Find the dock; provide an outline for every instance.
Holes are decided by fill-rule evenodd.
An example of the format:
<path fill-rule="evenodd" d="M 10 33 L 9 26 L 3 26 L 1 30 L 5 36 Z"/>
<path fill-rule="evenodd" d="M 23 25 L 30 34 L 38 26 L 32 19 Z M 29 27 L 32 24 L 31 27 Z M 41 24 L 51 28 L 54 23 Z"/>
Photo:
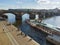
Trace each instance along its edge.
<path fill-rule="evenodd" d="M 13 25 L 8 25 L 8 22 L 4 21 L 0 21 L 0 45 L 41 45 L 38 43 L 30 37 L 28 35 L 24 35 L 26 34 L 20 30 L 18 32 L 18 28 L 17 28 Z"/>

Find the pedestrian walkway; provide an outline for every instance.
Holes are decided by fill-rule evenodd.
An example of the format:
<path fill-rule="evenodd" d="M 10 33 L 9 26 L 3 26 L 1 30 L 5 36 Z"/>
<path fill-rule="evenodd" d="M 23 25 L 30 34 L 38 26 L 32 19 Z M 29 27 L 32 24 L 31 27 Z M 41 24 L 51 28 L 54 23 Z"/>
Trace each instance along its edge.
<path fill-rule="evenodd" d="M 8 33 L 10 37 L 11 36 L 10 42 L 12 43 L 11 40 L 13 41 L 14 40 L 14 42 L 13 43 L 15 43 L 15 45 L 41 45 L 29 37 L 31 38 L 23 33 L 21 33 L 22 31 L 18 31 L 18 29 L 15 26 L 12 25 L 7 25 L 7 22 L 5 21 L 0 22 L 1 25 L 5 27 L 4 29 L 5 29 L 4 31 L 5 31 L 5 33 Z M 8 37 L 8 38 L 10 38 Z M 13 39 L 13 38 L 15 38 Z M 5 28 L 6 28 L 6 29 Z M 16 42 L 16 43 L 15 42 Z"/>
<path fill-rule="evenodd" d="M 1 24 L 3 22 L 0 22 L 0 41 L 0 45 L 12 45 L 12 44 L 6 34 L 3 30 L 3 26 Z"/>

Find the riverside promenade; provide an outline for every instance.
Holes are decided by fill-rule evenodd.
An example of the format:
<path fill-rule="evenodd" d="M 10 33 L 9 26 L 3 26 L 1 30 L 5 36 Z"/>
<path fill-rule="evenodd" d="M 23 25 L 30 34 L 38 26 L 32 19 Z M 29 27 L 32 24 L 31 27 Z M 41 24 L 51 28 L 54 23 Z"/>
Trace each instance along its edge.
<path fill-rule="evenodd" d="M 8 22 L 4 21 L 0 21 L 0 45 L 41 45 L 35 41 L 27 35 L 25 35 L 22 31 L 17 29 L 16 27 L 12 25 L 8 25 Z"/>

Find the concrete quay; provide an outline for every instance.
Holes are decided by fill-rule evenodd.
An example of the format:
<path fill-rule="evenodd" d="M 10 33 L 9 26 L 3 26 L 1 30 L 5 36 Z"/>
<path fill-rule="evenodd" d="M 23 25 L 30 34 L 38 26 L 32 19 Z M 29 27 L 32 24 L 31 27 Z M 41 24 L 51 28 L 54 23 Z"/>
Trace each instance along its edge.
<path fill-rule="evenodd" d="M 12 25 L 8 25 L 8 22 L 4 21 L 0 21 L 0 31 L 1 35 L 0 33 L 0 38 L 1 42 L 0 40 L 0 45 L 41 45 L 27 35 L 25 35 L 22 31 L 17 29 L 16 27 Z"/>

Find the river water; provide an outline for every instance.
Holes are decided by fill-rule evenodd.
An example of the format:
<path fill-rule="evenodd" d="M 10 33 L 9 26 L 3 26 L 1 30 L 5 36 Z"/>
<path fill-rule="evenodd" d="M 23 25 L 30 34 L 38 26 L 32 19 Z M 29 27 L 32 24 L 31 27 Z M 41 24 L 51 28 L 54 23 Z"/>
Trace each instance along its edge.
<path fill-rule="evenodd" d="M 29 35 L 33 39 L 42 45 L 53 45 L 53 44 L 49 43 L 46 42 L 46 36 L 48 35 L 43 32 L 42 31 L 38 30 L 37 29 L 33 28 L 26 23 L 24 21 L 22 22 L 22 20 L 15 20 L 15 18 L 14 18 L 15 21 L 14 21 L 14 25 L 17 26 L 21 29 L 21 31 L 23 31 L 26 35 Z M 48 23 L 56 26 L 60 26 L 59 24 L 60 24 L 60 20 L 59 19 L 60 19 L 60 16 L 55 16 L 55 17 L 52 17 L 44 20 L 45 23 Z M 9 20 L 8 18 L 8 20 L 10 23 L 13 22 L 13 20 L 12 20 L 13 18 Z M 9 16 L 11 18 L 11 16 Z M 12 21 L 10 22 L 10 21 Z M 23 17 L 24 18 L 24 17 Z"/>
<path fill-rule="evenodd" d="M 60 27 L 60 16 L 53 16 L 55 17 L 48 18 L 44 20 L 44 23 L 48 23 L 52 25 Z"/>

